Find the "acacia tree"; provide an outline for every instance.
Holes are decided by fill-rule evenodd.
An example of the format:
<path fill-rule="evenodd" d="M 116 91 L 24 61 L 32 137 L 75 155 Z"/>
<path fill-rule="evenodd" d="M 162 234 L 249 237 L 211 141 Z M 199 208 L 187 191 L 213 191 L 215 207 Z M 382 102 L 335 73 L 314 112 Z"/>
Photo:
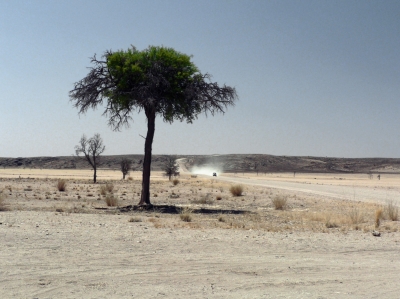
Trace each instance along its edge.
<path fill-rule="evenodd" d="M 226 85 L 220 86 L 216 82 L 211 82 L 210 74 L 202 74 L 191 60 L 191 56 L 183 54 L 171 48 L 151 46 L 140 52 L 134 47 L 125 51 L 106 51 L 100 60 L 95 56 L 90 60 L 94 65 L 90 70 L 87 76 L 74 84 L 74 89 L 70 91 L 70 98 L 79 113 L 86 113 L 89 108 L 95 108 L 105 104 L 104 115 L 108 117 L 108 123 L 114 130 L 118 130 L 124 125 L 128 126 L 133 111 L 144 111 L 147 118 L 147 134 L 145 140 L 142 180 L 142 190 L 139 205 L 150 205 L 150 179 L 153 137 L 154 138 L 156 116 L 160 116 L 166 122 L 171 123 L 175 120 L 186 121 L 190 124 L 201 113 L 214 115 L 217 111 L 224 113 L 227 107 L 234 104 L 237 97 L 235 89 Z"/>
<path fill-rule="evenodd" d="M 123 180 L 125 179 L 126 175 L 128 175 L 131 168 L 132 163 L 131 161 L 127 159 L 123 159 L 120 164 L 122 175 L 123 173 Z"/>
<path fill-rule="evenodd" d="M 176 161 L 176 157 L 170 155 L 164 163 L 163 168 L 165 173 L 169 178 L 170 181 L 172 176 L 177 174 L 179 167 Z"/>
<path fill-rule="evenodd" d="M 94 183 L 96 183 L 97 177 L 97 168 L 100 163 L 100 156 L 105 150 L 105 146 L 103 145 L 103 141 L 99 134 L 95 134 L 92 138 L 88 139 L 85 135 L 82 136 L 79 143 L 75 148 L 77 157 L 81 153 L 83 154 L 87 161 L 91 166 L 94 172 L 93 179 Z"/>

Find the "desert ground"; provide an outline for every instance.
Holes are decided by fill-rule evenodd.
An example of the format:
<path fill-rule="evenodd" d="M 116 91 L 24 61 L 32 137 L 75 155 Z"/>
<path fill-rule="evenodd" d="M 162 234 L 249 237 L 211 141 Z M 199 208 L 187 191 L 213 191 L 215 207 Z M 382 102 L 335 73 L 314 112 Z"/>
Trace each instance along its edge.
<path fill-rule="evenodd" d="M 400 174 L 382 174 L 379 181 L 376 175 L 363 174 L 311 173 L 223 173 L 215 177 L 182 173 L 174 183 L 158 171 L 152 173 L 151 196 L 154 209 L 142 211 L 133 206 L 139 202 L 141 186 L 141 172 L 132 172 L 127 180 L 123 181 L 121 172 L 114 170 L 99 170 L 97 185 L 91 182 L 91 170 L 9 168 L 0 170 L 0 220 L 1 258 L 0 279 L 1 298 L 400 298 L 400 225 L 394 216 L 398 210 L 400 190 Z M 235 197 L 230 190 L 240 184 L 243 194 Z M 66 191 L 58 191 L 59 180 L 66 180 Z"/>

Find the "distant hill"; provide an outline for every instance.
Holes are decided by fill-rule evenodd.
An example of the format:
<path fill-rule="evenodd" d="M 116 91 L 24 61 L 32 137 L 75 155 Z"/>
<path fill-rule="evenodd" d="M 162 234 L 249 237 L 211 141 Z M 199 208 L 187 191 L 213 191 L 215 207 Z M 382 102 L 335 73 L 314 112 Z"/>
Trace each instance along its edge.
<path fill-rule="evenodd" d="M 185 158 L 185 165 L 189 169 L 195 166 L 211 166 L 220 168 L 225 172 L 295 172 L 344 173 L 367 173 L 371 172 L 390 173 L 400 173 L 400 159 L 394 158 L 336 158 L 322 157 L 300 156 L 278 156 L 259 154 L 231 154 L 229 155 L 178 155 L 177 158 Z M 56 169 L 85 169 L 90 168 L 87 162 L 82 158 L 70 156 L 62 156 L 60 157 L 43 157 L 21 158 L 0 158 L 0 167 L 5 168 L 33 168 Z M 142 170 L 143 155 L 113 155 L 111 156 L 102 156 L 100 168 L 107 169 L 119 169 L 119 165 L 122 159 L 130 159 L 133 163 L 133 167 L 137 170 Z M 152 164 L 152 170 L 162 170 L 162 166 L 169 155 L 153 155 Z"/>

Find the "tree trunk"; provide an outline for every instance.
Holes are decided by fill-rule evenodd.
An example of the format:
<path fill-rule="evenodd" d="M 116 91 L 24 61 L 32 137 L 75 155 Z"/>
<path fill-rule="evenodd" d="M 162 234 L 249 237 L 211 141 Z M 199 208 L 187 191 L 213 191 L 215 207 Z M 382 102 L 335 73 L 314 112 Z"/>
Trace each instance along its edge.
<path fill-rule="evenodd" d="M 94 176 L 93 177 L 94 183 L 96 183 L 97 173 L 97 167 L 95 167 L 93 168 L 94 172 Z"/>
<path fill-rule="evenodd" d="M 146 110 L 145 112 L 147 117 L 148 125 L 148 129 L 145 142 L 145 151 L 143 164 L 142 183 L 142 188 L 141 197 L 139 205 L 151 205 L 150 200 L 150 194 L 149 190 L 150 186 L 151 162 L 152 156 L 152 145 L 154 136 L 155 128 L 155 112 L 152 110 Z"/>
<path fill-rule="evenodd" d="M 125 180 L 125 178 L 126 174 L 124 172 L 123 174 L 123 180 Z"/>

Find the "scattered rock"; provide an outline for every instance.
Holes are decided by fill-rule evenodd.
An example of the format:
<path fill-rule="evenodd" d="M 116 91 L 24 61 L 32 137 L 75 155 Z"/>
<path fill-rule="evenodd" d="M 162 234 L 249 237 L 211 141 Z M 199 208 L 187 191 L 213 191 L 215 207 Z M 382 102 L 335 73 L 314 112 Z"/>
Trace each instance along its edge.
<path fill-rule="evenodd" d="M 378 231 L 374 231 L 373 230 L 372 235 L 376 237 L 380 237 L 381 235 L 382 234 Z"/>

